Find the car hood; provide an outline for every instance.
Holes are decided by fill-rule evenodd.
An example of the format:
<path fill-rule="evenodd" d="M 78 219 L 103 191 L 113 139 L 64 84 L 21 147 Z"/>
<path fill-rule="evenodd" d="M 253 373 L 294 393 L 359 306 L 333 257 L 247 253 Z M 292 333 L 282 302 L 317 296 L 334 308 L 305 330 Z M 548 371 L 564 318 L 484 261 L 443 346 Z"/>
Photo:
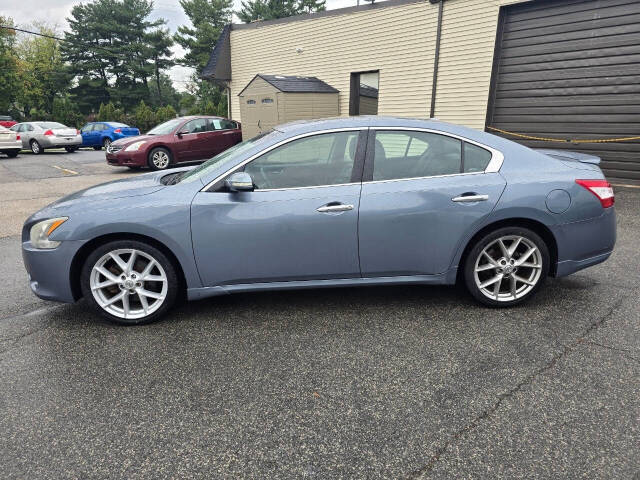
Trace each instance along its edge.
<path fill-rule="evenodd" d="M 58 209 L 70 207 L 88 202 L 101 201 L 129 197 L 141 196 L 150 194 L 167 187 L 159 182 L 169 172 L 164 171 L 150 173 L 97 185 L 74 193 L 64 197 L 49 205 L 49 208 Z"/>
<path fill-rule="evenodd" d="M 164 137 L 164 135 L 138 135 L 136 136 L 131 136 L 124 138 L 116 140 L 111 144 L 114 145 L 125 147 L 129 145 L 140 141 L 153 139 L 154 140 Z"/>

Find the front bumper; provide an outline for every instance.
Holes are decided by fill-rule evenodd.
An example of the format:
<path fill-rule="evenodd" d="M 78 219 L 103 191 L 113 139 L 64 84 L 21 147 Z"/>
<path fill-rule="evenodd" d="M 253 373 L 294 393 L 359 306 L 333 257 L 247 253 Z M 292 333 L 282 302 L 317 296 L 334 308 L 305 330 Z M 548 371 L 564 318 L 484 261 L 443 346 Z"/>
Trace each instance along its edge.
<path fill-rule="evenodd" d="M 70 303 L 75 302 L 70 276 L 73 259 L 85 241 L 63 241 L 56 249 L 35 249 L 28 240 L 22 242 L 22 251 L 23 259 L 29 278 L 30 286 L 34 294 L 43 299 Z"/>
<path fill-rule="evenodd" d="M 39 142 L 43 148 L 51 148 L 74 147 L 78 147 L 82 146 L 82 135 L 75 135 L 77 136 L 67 137 L 43 136 Z"/>
<path fill-rule="evenodd" d="M 140 151 L 134 151 L 128 152 L 123 149 L 116 153 L 106 152 L 106 159 L 108 164 L 114 166 L 138 166 L 142 167 L 147 165 L 147 154 L 146 150 Z"/>
<path fill-rule="evenodd" d="M 18 140 L 14 141 L 1 141 L 0 144 L 0 151 L 11 150 L 22 150 L 23 146 L 22 147 L 22 142 L 21 140 Z"/>

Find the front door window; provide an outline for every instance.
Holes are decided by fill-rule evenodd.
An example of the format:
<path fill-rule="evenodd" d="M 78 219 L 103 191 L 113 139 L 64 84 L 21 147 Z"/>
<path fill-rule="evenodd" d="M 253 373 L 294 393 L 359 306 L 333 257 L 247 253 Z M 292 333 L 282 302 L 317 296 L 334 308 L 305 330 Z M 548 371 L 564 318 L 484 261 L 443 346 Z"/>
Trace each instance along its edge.
<path fill-rule="evenodd" d="M 245 167 L 245 171 L 251 175 L 257 190 L 290 188 L 345 184 L 351 182 L 355 157 L 356 148 L 359 132 L 354 131 L 316 135 L 295 140 L 273 150 L 253 161 Z"/>

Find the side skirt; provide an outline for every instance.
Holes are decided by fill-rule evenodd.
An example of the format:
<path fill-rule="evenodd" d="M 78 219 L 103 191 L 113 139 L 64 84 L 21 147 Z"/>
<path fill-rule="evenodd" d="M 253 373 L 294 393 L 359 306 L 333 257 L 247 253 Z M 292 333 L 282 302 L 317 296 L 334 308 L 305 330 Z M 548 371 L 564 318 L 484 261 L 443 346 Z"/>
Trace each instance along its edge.
<path fill-rule="evenodd" d="M 196 300 L 209 297 L 234 293 L 273 290 L 288 290 L 318 288 L 331 288 L 385 285 L 417 284 L 434 285 L 450 285 L 455 283 L 457 268 L 453 268 L 445 273 L 433 275 L 399 276 L 337 279 L 276 282 L 254 283 L 195 288 L 187 289 L 188 300 Z"/>

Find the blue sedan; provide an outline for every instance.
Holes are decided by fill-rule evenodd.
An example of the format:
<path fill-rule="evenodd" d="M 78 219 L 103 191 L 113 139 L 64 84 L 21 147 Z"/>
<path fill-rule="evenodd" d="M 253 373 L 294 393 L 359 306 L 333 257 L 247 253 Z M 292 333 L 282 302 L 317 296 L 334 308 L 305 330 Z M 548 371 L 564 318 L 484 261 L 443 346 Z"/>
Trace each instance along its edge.
<path fill-rule="evenodd" d="M 113 141 L 124 138 L 141 135 L 139 129 L 134 127 L 130 127 L 124 124 L 115 122 L 91 122 L 82 127 L 81 131 L 83 147 L 92 147 L 96 150 L 100 150 L 104 147 L 106 151 Z"/>
<path fill-rule="evenodd" d="M 33 292 L 41 298 L 72 303 L 83 297 L 109 320 L 126 325 L 149 322 L 165 314 L 180 296 L 193 300 L 229 293 L 281 289 L 398 284 L 464 284 L 475 300 L 493 307 L 509 307 L 530 299 L 549 276 L 561 277 L 606 260 L 615 248 L 616 228 L 613 191 L 593 156 L 564 151 L 536 151 L 497 136 L 442 122 L 378 117 L 357 117 L 283 125 L 227 150 L 199 166 L 157 172 L 104 184 L 67 196 L 29 217 L 22 231 L 23 256 Z"/>

